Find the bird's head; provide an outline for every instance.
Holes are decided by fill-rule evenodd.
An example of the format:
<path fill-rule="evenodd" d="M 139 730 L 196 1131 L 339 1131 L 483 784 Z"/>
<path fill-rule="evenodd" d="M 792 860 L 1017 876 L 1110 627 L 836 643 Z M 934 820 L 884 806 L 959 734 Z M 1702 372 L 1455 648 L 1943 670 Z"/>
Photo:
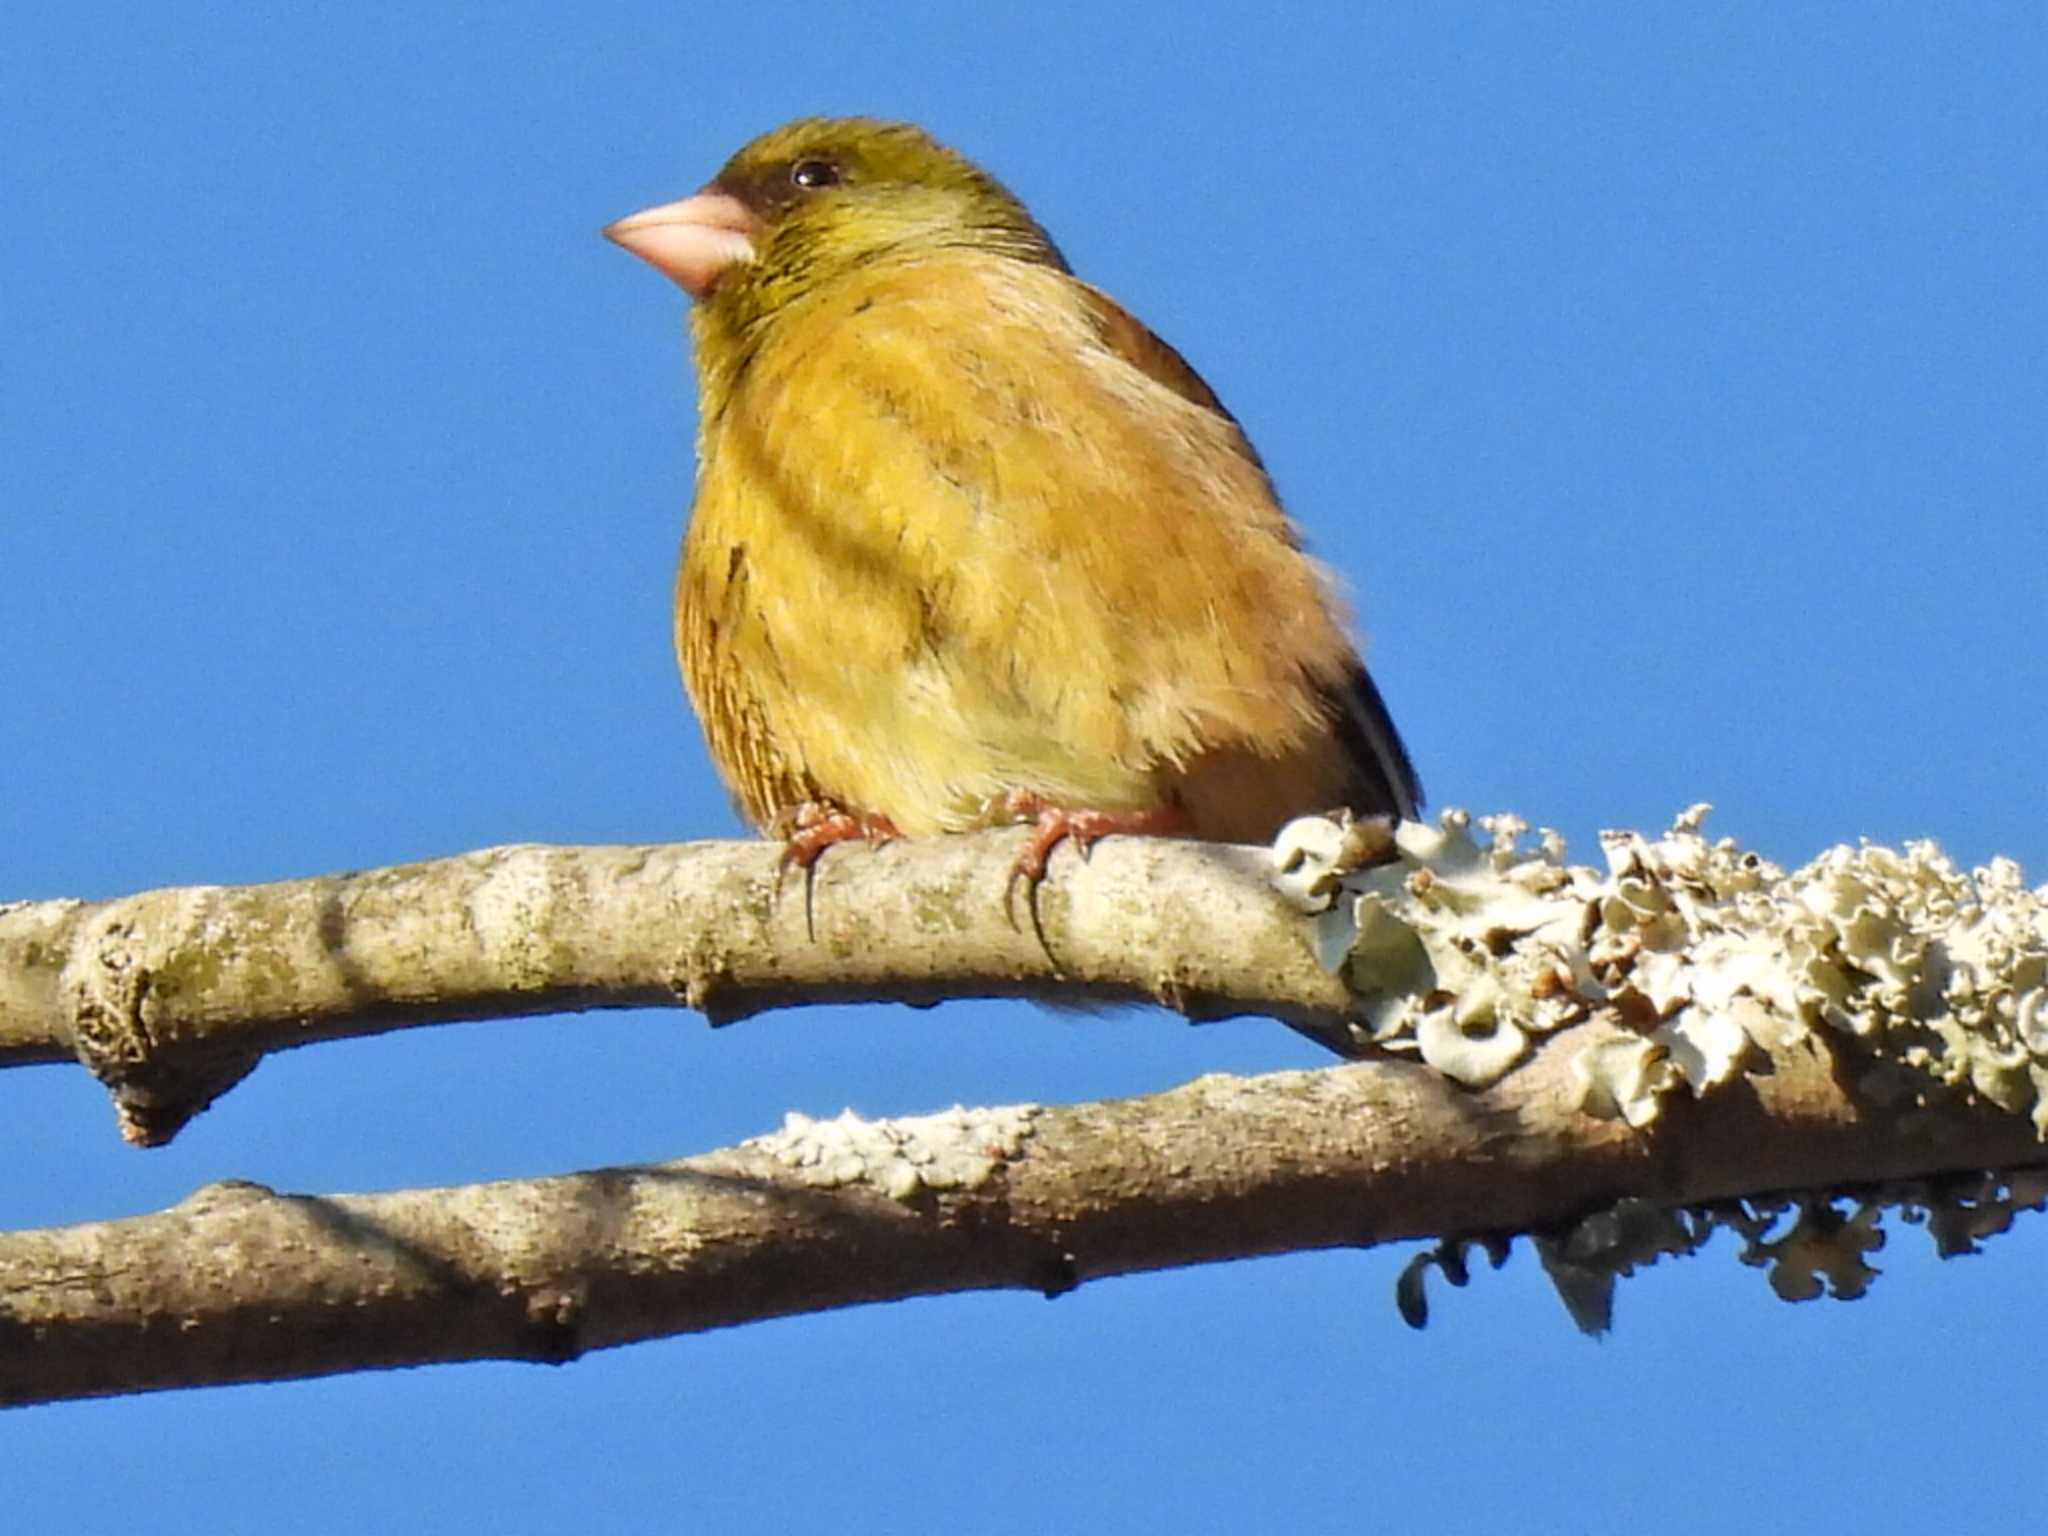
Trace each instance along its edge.
<path fill-rule="evenodd" d="M 864 118 L 805 118 L 773 130 L 741 148 L 702 191 L 678 202 L 651 208 L 609 226 L 603 233 L 675 280 L 701 304 L 740 331 L 817 286 L 880 258 L 948 247 L 967 247 L 1066 269 L 1058 249 L 1018 200 L 994 178 L 914 125 Z"/>

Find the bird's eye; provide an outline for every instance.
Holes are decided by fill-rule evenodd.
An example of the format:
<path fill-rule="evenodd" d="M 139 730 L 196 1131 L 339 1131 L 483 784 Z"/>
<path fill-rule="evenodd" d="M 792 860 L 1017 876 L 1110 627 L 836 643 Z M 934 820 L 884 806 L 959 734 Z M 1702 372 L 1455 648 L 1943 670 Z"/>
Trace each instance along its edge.
<path fill-rule="evenodd" d="M 814 189 L 836 185 L 841 179 L 841 174 L 837 166 L 828 161 L 820 159 L 807 159 L 796 162 L 791 168 L 790 177 L 793 184 L 802 189 Z"/>

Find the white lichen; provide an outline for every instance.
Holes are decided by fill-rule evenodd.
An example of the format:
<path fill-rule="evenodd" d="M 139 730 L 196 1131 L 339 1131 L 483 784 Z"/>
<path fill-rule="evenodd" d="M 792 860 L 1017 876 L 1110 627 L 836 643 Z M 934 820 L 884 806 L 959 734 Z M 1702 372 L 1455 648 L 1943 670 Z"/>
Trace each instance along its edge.
<path fill-rule="evenodd" d="M 1930 842 L 1833 848 L 1790 876 L 1727 838 L 1711 842 L 1699 832 L 1708 807 L 1692 806 L 1654 840 L 1628 831 L 1601 835 L 1606 871 L 1564 864 L 1562 840 L 1545 830 L 1532 850 L 1517 846 L 1527 824 L 1507 815 L 1481 819 L 1482 846 L 1466 813 L 1446 810 L 1434 826 L 1403 822 L 1393 834 L 1394 861 L 1356 869 L 1357 837 L 1349 823 L 1310 817 L 1284 828 L 1274 853 L 1282 888 L 1313 917 L 1315 950 L 1359 995 L 1361 1043 L 1408 1052 L 1472 1087 L 1498 1080 L 1546 1033 L 1587 1020 L 1602 1026 L 1575 1063 L 1588 1111 L 1647 1125 L 1664 1095 L 1682 1087 L 1700 1095 L 1732 1079 L 1754 1047 L 1773 1048 L 1826 1028 L 1868 1041 L 1878 1059 L 1861 1087 L 1892 1102 L 1927 1093 L 1926 1077 L 2030 1117 L 2048 1140 L 2048 888 L 2030 891 L 2009 859 L 1963 874 Z"/>
<path fill-rule="evenodd" d="M 1518 854 L 1514 845 L 1525 825 L 1508 816 L 1481 823 L 1492 839 L 1486 848 L 1472 840 L 1469 817 L 1451 810 L 1434 826 L 1402 822 L 1393 835 L 1398 861 L 1355 872 L 1316 864 L 1328 842 L 1297 821 L 1284 830 L 1275 857 L 1290 869 L 1290 892 L 1335 890 L 1329 905 L 1315 917 L 1317 953 L 1359 993 L 1365 1039 L 1386 1050 L 1417 1052 L 1426 1063 L 1472 1086 L 1494 1081 L 1526 1053 L 1532 1038 L 1583 1018 L 1605 992 L 1585 961 L 1586 898 L 1556 856 L 1559 847 L 1549 835 L 1534 854 Z"/>
<path fill-rule="evenodd" d="M 1580 1330 L 1597 1336 L 1613 1327 L 1615 1284 L 1647 1266 L 1697 1253 L 1724 1230 L 1739 1240 L 1739 1262 L 1763 1270 L 1774 1294 L 1788 1302 L 1860 1299 L 1881 1274 L 1869 1257 L 1884 1248 L 1887 1213 L 1924 1228 L 1943 1259 L 1978 1253 L 1986 1241 L 2007 1231 L 2020 1213 L 2048 1204 L 2048 1170 L 2034 1169 L 1956 1175 L 1859 1187 L 1853 1194 L 1815 1190 L 1680 1208 L 1641 1198 L 1625 1198 L 1552 1232 L 1529 1234 L 1544 1270 Z M 1459 1287 L 1470 1279 L 1470 1249 L 1479 1248 L 1498 1269 L 1513 1249 L 1511 1238 L 1495 1235 L 1445 1238 L 1414 1255 L 1396 1282 L 1396 1304 L 1411 1327 L 1425 1327 L 1429 1311 L 1425 1283 L 1432 1273 Z"/>
<path fill-rule="evenodd" d="M 922 1194 L 982 1188 L 1004 1164 L 1018 1157 L 1042 1107 L 1028 1104 L 974 1109 L 959 1107 L 925 1116 L 867 1121 L 849 1109 L 826 1121 L 790 1111 L 781 1129 L 742 1144 L 747 1148 L 767 1154 L 805 1183 L 830 1189 L 866 1183 L 900 1202 L 910 1203 Z"/>

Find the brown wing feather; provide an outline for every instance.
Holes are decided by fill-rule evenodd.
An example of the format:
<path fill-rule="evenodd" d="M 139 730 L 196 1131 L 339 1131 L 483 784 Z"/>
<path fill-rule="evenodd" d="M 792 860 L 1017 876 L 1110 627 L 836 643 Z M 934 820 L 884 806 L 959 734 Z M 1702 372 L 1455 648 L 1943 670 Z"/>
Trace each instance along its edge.
<path fill-rule="evenodd" d="M 1155 381 L 1173 390 L 1184 399 L 1207 408 L 1237 426 L 1237 422 L 1212 389 L 1179 352 L 1098 289 L 1076 280 L 1074 285 L 1084 292 L 1090 313 L 1105 347 Z M 1239 429 L 1243 455 L 1255 464 L 1260 462 L 1258 454 Z"/>
<path fill-rule="evenodd" d="M 1379 691 L 1361 661 L 1355 661 L 1340 681 L 1319 687 L 1330 713 L 1342 765 L 1329 787 L 1336 803 L 1364 813 L 1389 813 L 1412 818 L 1423 803 L 1423 792 L 1409 756 Z M 1232 423 L 1242 455 L 1264 472 L 1264 464 L 1232 414 L 1197 371 L 1175 349 L 1101 291 L 1080 283 L 1087 293 L 1090 310 L 1105 346 L 1150 378 Z M 1224 804 L 1259 798 L 1250 778 L 1233 767 L 1226 771 L 1216 769 L 1218 815 Z M 1253 822 L 1269 818 L 1255 811 Z"/>

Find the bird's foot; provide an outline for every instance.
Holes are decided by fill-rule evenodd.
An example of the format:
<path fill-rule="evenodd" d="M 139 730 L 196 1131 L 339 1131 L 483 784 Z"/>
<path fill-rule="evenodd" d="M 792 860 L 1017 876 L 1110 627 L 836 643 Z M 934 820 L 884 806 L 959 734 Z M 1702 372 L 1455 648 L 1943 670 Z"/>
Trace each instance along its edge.
<path fill-rule="evenodd" d="M 1063 841 L 1071 841 L 1084 860 L 1095 842 L 1108 834 L 1169 835 L 1190 830 L 1185 810 L 1173 805 L 1119 812 L 1063 808 L 1050 803 L 1033 791 L 1012 789 L 989 803 L 990 821 L 1032 824 L 1034 829 L 1013 864 L 1004 892 L 1004 904 L 1014 928 L 1017 921 L 1013 904 L 1017 886 L 1021 880 L 1026 892 L 1026 909 L 1041 948 L 1056 962 L 1039 914 L 1037 898 L 1053 850 Z"/>
<path fill-rule="evenodd" d="M 874 847 L 902 836 L 899 830 L 885 814 L 846 811 L 832 802 L 806 801 L 778 813 L 772 830 L 785 840 L 775 882 L 778 899 L 784 875 L 792 865 L 804 871 L 804 911 L 807 936 L 815 941 L 815 865 L 825 850 L 836 844 L 858 840 Z"/>
<path fill-rule="evenodd" d="M 999 797 L 992 808 L 996 820 L 1034 824 L 1034 831 L 1013 864 L 1012 881 L 1022 878 L 1034 888 L 1044 879 L 1051 854 L 1061 842 L 1070 840 L 1084 860 L 1097 840 L 1113 833 L 1166 836 L 1190 830 L 1186 812 L 1177 805 L 1164 805 L 1137 811 L 1109 811 L 1066 808 L 1050 804 L 1033 791 L 1012 790 Z"/>
<path fill-rule="evenodd" d="M 862 840 L 872 847 L 900 838 L 902 834 L 889 817 L 878 813 L 850 812 L 829 801 L 805 801 L 778 814 L 773 830 L 784 839 L 783 867 L 794 865 L 808 872 L 826 849 L 840 843 Z"/>

